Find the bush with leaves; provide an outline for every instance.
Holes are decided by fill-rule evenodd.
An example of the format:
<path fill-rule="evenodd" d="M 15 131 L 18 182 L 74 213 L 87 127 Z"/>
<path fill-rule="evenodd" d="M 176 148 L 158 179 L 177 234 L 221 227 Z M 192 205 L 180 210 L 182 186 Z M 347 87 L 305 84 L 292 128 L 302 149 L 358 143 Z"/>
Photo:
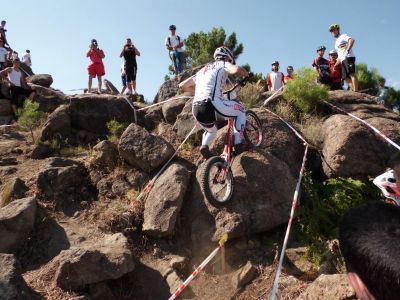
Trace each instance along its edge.
<path fill-rule="evenodd" d="M 18 109 L 17 113 L 18 117 L 18 123 L 19 127 L 23 130 L 30 131 L 33 144 L 35 141 L 35 139 L 33 131 L 37 128 L 42 125 L 46 117 L 45 113 L 38 110 L 39 104 L 27 99 L 24 103 L 23 108 Z"/>
<path fill-rule="evenodd" d="M 378 71 L 377 68 L 373 68 L 369 69 L 366 63 L 361 63 L 356 65 L 356 73 L 358 80 L 359 89 L 360 91 L 364 91 L 369 94 L 374 95 L 376 95 L 378 91 L 379 80 L 380 76 Z"/>
<path fill-rule="evenodd" d="M 321 183 L 316 181 L 312 178 L 311 173 L 306 173 L 303 180 L 302 187 L 303 194 L 302 197 L 302 205 L 300 209 L 300 220 L 297 227 L 298 231 L 297 236 L 301 241 L 305 242 L 308 247 L 308 254 L 316 263 L 320 262 L 324 248 L 325 241 L 338 238 L 338 223 L 340 219 L 347 210 L 353 207 L 360 205 L 369 201 L 374 201 L 381 198 L 380 191 L 369 181 L 365 182 L 348 178 L 341 178 L 329 179 Z"/>
<path fill-rule="evenodd" d="M 124 131 L 127 127 L 127 125 L 126 124 L 122 124 L 117 121 L 114 119 L 110 121 L 106 123 L 106 125 L 109 132 L 109 136 L 108 137 L 109 141 L 114 142 L 112 143 L 117 143 L 120 137 Z"/>
<path fill-rule="evenodd" d="M 303 113 L 310 113 L 314 111 L 319 103 L 323 100 L 327 100 L 329 98 L 328 91 L 327 87 L 322 85 L 318 84 L 316 80 L 317 76 L 316 72 L 310 68 L 303 68 L 298 70 L 295 74 L 294 79 L 289 81 L 285 87 L 283 95 L 284 99 L 289 102 L 298 110 Z"/>

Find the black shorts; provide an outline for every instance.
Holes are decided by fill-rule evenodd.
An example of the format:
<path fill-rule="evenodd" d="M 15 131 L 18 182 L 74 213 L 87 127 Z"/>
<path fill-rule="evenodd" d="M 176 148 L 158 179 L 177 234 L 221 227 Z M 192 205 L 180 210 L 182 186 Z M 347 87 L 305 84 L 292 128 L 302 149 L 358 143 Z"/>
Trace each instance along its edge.
<path fill-rule="evenodd" d="M 216 113 L 215 109 L 210 100 L 207 100 L 203 101 L 198 101 L 193 103 L 193 107 L 192 111 L 195 118 L 199 123 L 205 127 L 209 128 L 214 126 L 216 119 Z"/>
<path fill-rule="evenodd" d="M 332 82 L 330 85 L 330 90 L 341 90 L 343 89 L 342 84 L 341 82 Z"/>
<path fill-rule="evenodd" d="M 137 67 L 136 65 L 132 66 L 125 66 L 126 82 L 136 81 Z"/>
<path fill-rule="evenodd" d="M 356 69 L 355 66 L 355 62 L 356 58 L 354 57 L 347 57 L 342 63 L 343 69 L 342 73 L 343 79 L 348 79 L 351 74 L 355 74 Z"/>
<path fill-rule="evenodd" d="M 20 87 L 12 85 L 11 84 L 10 91 L 12 97 L 11 102 L 11 104 L 16 106 L 18 107 L 22 107 L 25 99 L 27 97 L 20 97 L 23 96 L 28 96 L 33 92 L 31 89 L 27 89 Z"/>

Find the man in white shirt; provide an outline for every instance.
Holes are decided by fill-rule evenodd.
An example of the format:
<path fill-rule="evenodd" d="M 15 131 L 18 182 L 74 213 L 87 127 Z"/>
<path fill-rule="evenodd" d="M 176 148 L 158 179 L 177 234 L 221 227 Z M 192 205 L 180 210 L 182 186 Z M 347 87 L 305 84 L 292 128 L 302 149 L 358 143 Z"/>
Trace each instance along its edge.
<path fill-rule="evenodd" d="M 228 75 L 235 75 L 243 78 L 249 76 L 249 73 L 243 68 L 236 65 L 234 56 L 231 50 L 224 46 L 215 49 L 214 56 L 215 61 L 206 65 L 196 73 L 196 75 L 189 78 L 179 85 L 184 91 L 194 93 L 194 97 L 192 109 L 193 115 L 202 127 L 204 131 L 200 152 L 204 158 L 208 158 L 212 156 L 209 146 L 217 134 L 216 117 L 226 118 L 234 118 L 234 137 L 235 151 L 237 154 L 245 150 L 241 137 L 245 126 L 246 120 L 245 107 L 240 103 L 233 100 L 224 100 L 224 86 L 228 79 Z"/>
<path fill-rule="evenodd" d="M 343 70 L 342 75 L 343 73 L 343 78 L 349 85 L 353 91 L 358 91 L 358 81 L 356 73 L 355 63 L 356 59 L 354 54 L 352 50 L 355 40 L 347 34 L 340 34 L 340 26 L 337 24 L 332 24 L 329 29 L 329 30 L 336 39 L 335 44 L 335 50 L 337 51 L 338 55 L 337 65 L 342 64 Z"/>
<path fill-rule="evenodd" d="M 281 72 L 279 72 L 279 63 L 278 61 L 274 61 L 271 65 L 272 65 L 272 72 L 267 74 L 267 79 L 268 91 L 273 92 L 277 91 L 283 87 L 284 83 L 284 74 Z"/>
<path fill-rule="evenodd" d="M 175 74 L 177 75 L 181 73 L 186 70 L 183 51 L 184 41 L 180 36 L 176 35 L 176 26 L 174 25 L 170 25 L 169 29 L 171 33 L 166 39 L 165 42 L 166 47 L 169 52 L 170 57 L 174 64 Z"/>
<path fill-rule="evenodd" d="M 30 50 L 26 50 L 26 52 L 22 58 L 22 62 L 26 64 L 27 66 L 31 67 L 32 65 Z"/>

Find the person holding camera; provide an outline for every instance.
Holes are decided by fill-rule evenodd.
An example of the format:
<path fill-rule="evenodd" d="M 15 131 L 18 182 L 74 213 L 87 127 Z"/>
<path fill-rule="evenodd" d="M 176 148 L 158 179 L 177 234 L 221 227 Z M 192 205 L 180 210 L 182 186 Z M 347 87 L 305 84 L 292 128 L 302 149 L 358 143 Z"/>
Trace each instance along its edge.
<path fill-rule="evenodd" d="M 132 94 L 136 93 L 136 81 L 137 67 L 136 56 L 140 56 L 140 52 L 139 51 L 133 44 L 130 38 L 126 38 L 126 43 L 121 51 L 120 56 L 124 58 L 124 67 L 126 79 L 126 83 L 129 91 Z"/>
<path fill-rule="evenodd" d="M 102 60 L 105 56 L 105 55 L 102 49 L 98 48 L 98 44 L 96 39 L 92 39 L 92 40 L 86 55 L 90 60 L 90 62 L 88 68 L 89 77 L 88 84 L 88 93 L 92 93 L 92 79 L 97 77 L 98 79 L 98 91 L 100 95 L 101 93 L 102 81 L 102 76 L 106 75 L 105 74 L 105 70 L 104 65 Z"/>

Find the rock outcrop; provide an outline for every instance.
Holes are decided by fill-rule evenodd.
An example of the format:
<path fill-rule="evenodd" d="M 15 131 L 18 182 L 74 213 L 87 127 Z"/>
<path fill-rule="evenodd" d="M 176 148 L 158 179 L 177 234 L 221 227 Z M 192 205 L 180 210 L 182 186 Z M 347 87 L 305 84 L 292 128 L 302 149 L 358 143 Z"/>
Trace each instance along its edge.
<path fill-rule="evenodd" d="M 22 300 L 31 299 L 31 296 L 29 292 L 29 289 L 21 274 L 21 267 L 19 263 L 15 257 L 11 254 L 6 254 L 0 253 L 0 299 L 9 300 Z"/>
<path fill-rule="evenodd" d="M 26 196 L 26 192 L 29 190 L 24 181 L 17 177 L 6 183 L 3 188 L 0 195 L 0 207 L 4 207 L 5 206 L 14 200 L 23 198 Z"/>
<path fill-rule="evenodd" d="M 161 137 L 150 133 L 145 129 L 133 123 L 123 132 L 118 145 L 118 149 L 121 157 L 129 164 L 142 170 L 147 172 L 151 172 L 161 166 L 171 157 L 174 152 L 174 148 L 166 141 Z"/>
<path fill-rule="evenodd" d="M 53 79 L 51 75 L 47 74 L 38 74 L 34 75 L 27 77 L 27 83 L 30 83 L 45 87 L 45 88 L 49 88 L 53 82 Z"/>
<path fill-rule="evenodd" d="M 36 199 L 32 197 L 30 198 L 25 198 L 16 200 L 2 208 L 0 208 L 0 252 L 9 253 L 17 250 L 26 240 L 34 226 L 37 207 Z"/>
<path fill-rule="evenodd" d="M 149 235 L 158 238 L 172 235 L 174 230 L 176 221 L 181 209 L 183 198 L 186 192 L 190 178 L 190 174 L 186 168 L 180 164 L 174 163 L 164 171 L 164 172 L 158 179 L 147 197 L 145 202 L 143 231 Z"/>

